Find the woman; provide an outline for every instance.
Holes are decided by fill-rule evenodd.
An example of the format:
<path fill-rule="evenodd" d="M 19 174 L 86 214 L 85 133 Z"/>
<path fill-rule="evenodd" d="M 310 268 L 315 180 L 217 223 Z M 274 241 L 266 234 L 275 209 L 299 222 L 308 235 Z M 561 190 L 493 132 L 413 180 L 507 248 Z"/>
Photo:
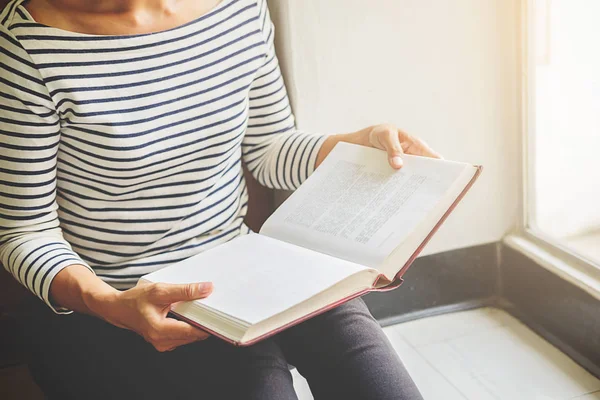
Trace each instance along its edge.
<path fill-rule="evenodd" d="M 188 285 L 136 285 L 139 277 L 249 232 L 242 222 L 246 213 L 247 194 L 242 174 L 242 160 L 260 184 L 276 189 L 294 189 L 300 185 L 340 141 L 385 149 L 392 168 L 401 168 L 403 152 L 438 157 L 426 144 L 388 125 L 370 127 L 354 133 L 326 136 L 297 132 L 273 47 L 273 30 L 265 0 L 206 0 L 200 1 L 128 0 L 93 2 L 78 0 L 13 0 L 0 15 L 0 121 L 0 187 L 0 260 L 11 274 L 49 306 L 34 301 L 23 318 L 25 343 L 31 354 L 30 368 L 37 382 L 51 399 L 132 398 L 229 398 L 296 399 L 287 363 L 294 364 L 307 379 L 316 399 L 416 399 L 421 397 L 381 330 L 361 300 L 355 300 L 250 348 L 236 349 L 183 322 L 166 317 L 172 303 L 206 297 L 211 293 L 211 283 Z"/>

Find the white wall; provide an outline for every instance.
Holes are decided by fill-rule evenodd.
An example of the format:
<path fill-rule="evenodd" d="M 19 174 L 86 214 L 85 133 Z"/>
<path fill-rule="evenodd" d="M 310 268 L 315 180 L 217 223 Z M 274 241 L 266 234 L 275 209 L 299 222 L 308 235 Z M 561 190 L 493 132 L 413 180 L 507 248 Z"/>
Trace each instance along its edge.
<path fill-rule="evenodd" d="M 436 252 L 496 241 L 512 229 L 517 221 L 519 173 L 519 99 L 517 61 L 518 0 L 270 0 L 271 13 L 278 30 L 278 50 L 299 127 L 308 131 L 334 133 L 356 130 L 375 123 L 392 122 L 408 132 L 422 137 L 447 158 L 483 164 L 485 169 L 477 185 L 428 246 L 427 253 Z"/>

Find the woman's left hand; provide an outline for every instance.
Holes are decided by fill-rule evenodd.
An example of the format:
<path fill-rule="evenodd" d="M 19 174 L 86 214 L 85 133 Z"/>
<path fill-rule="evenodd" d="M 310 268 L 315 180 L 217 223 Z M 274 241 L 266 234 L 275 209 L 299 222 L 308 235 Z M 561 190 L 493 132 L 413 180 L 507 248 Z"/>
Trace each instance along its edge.
<path fill-rule="evenodd" d="M 442 158 L 440 154 L 435 151 L 420 139 L 410 135 L 390 124 L 383 124 L 369 127 L 354 133 L 337 135 L 333 135 L 327 138 L 320 150 L 317 159 L 317 166 L 321 163 L 338 142 L 346 142 L 381 149 L 387 152 L 389 163 L 393 168 L 398 169 L 403 166 L 402 155 L 407 154 L 436 158 Z"/>

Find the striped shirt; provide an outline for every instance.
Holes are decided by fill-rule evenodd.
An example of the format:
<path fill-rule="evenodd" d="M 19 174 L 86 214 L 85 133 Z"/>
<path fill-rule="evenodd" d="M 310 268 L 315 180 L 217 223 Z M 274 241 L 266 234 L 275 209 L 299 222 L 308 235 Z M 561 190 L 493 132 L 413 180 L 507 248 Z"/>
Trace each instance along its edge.
<path fill-rule="evenodd" d="M 0 261 L 16 279 L 51 306 L 47 296 L 52 278 L 67 265 L 84 264 L 110 285 L 122 290 L 134 285 L 140 277 L 248 232 L 243 222 L 247 206 L 247 193 L 242 171 L 242 161 L 260 183 L 270 188 L 295 189 L 312 173 L 323 137 L 297 131 L 273 46 L 273 30 L 265 0 L 224 0 L 208 13 L 182 26 L 157 33 L 122 36 L 90 35 L 65 31 L 35 22 L 19 0 L 14 0 L 0 13 Z"/>

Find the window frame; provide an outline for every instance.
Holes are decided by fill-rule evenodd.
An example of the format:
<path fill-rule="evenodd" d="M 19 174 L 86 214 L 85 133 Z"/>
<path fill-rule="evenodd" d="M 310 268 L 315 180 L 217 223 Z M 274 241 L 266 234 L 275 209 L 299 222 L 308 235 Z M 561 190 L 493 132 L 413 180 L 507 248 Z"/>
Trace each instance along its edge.
<path fill-rule="evenodd" d="M 600 298 L 600 261 L 592 260 L 572 250 L 558 240 L 546 234 L 536 227 L 534 218 L 535 194 L 534 186 L 535 178 L 535 142 L 536 138 L 535 115 L 535 68 L 536 62 L 535 39 L 535 23 L 536 17 L 533 12 L 536 1 L 550 1 L 548 0 L 521 0 L 520 47 L 520 79 L 521 142 L 521 152 L 522 183 L 520 188 L 522 203 L 519 211 L 519 220 L 516 232 L 503 239 L 505 244 L 524 253 L 537 261 L 542 265 L 585 289 L 596 297 Z"/>

